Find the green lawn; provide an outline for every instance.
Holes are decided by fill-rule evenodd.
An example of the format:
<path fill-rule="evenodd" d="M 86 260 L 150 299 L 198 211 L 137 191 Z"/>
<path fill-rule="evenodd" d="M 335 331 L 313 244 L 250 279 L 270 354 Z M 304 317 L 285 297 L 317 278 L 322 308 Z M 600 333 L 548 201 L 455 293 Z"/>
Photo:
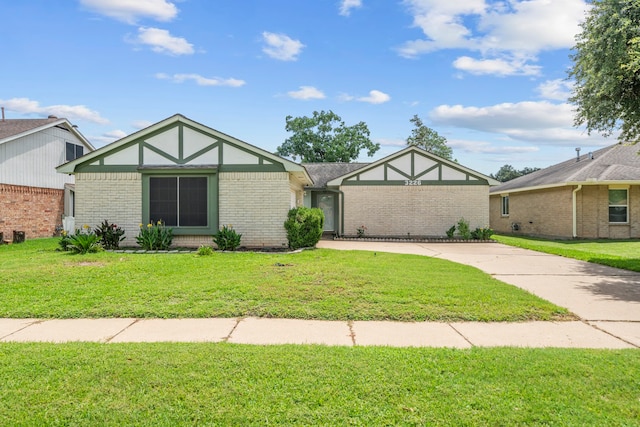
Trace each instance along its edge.
<path fill-rule="evenodd" d="M 622 241 L 610 240 L 548 240 L 530 237 L 495 235 L 491 237 L 500 243 L 581 260 L 610 266 L 640 272 L 640 240 L 626 240 Z"/>
<path fill-rule="evenodd" d="M 458 350 L 450 349 L 408 349 L 373 347 L 277 346 L 248 346 L 225 344 L 15 344 L 0 344 L 0 426 L 71 425 L 75 426 L 282 425 L 432 425 L 455 426 L 570 425 L 627 426 L 640 425 L 640 351 L 625 351 L 502 348 Z"/>
<path fill-rule="evenodd" d="M 129 254 L 105 252 L 85 256 L 55 251 L 57 239 L 44 239 L 0 247 L 0 276 L 4 282 L 0 289 L 0 317 L 25 318 L 132 317 L 233 317 L 248 316 L 317 319 L 356 320 L 449 321 L 458 320 L 509 321 L 563 319 L 572 318 L 567 311 L 515 287 L 505 284 L 474 268 L 429 257 L 359 251 L 311 250 L 293 254 L 273 253 L 216 253 L 207 257 L 194 254 Z"/>

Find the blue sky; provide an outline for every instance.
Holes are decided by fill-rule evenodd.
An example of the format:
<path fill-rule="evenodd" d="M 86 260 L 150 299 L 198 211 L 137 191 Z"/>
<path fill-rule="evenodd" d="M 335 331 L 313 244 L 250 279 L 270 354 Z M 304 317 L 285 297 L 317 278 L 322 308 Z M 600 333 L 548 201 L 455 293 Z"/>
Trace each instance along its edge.
<path fill-rule="evenodd" d="M 0 68 L 0 106 L 4 106 L 6 118 L 27 118 L 54 115 L 68 118 L 97 148 L 177 113 L 272 152 L 290 135 L 285 130 L 285 117 L 311 116 L 314 111 L 333 110 L 350 126 L 364 120 L 371 132 L 371 139 L 383 146 L 373 159 L 362 153 L 361 161 L 375 160 L 402 148 L 413 127 L 409 120 L 417 113 L 427 125 L 446 137 L 459 163 L 486 174 L 495 173 L 504 163 L 518 167 L 544 167 L 575 156 L 574 147 L 582 147 L 584 153 L 616 142 L 615 135 L 606 139 L 573 127 L 573 107 L 566 102 L 572 86 L 566 79 L 574 38 L 588 5 L 582 0 L 403 0 L 59 0 L 0 0 L 4 25 L 0 26 L 4 64 Z"/>

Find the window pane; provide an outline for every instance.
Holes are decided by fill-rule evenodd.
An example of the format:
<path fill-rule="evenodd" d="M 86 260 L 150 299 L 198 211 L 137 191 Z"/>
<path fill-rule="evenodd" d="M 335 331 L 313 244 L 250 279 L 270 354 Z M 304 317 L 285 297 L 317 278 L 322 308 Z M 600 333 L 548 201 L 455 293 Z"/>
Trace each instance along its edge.
<path fill-rule="evenodd" d="M 155 222 L 162 220 L 167 226 L 177 226 L 178 222 L 177 207 L 178 209 L 177 198 L 177 177 L 150 177 L 150 203 L 149 207 L 150 211 L 150 220 Z"/>
<path fill-rule="evenodd" d="M 612 205 L 627 205 L 627 190 L 625 189 L 617 189 L 615 190 L 609 190 L 609 204 Z"/>
<path fill-rule="evenodd" d="M 509 215 L 509 196 L 504 196 L 502 199 L 502 215 Z"/>
<path fill-rule="evenodd" d="M 77 145 L 75 145 L 75 158 L 79 158 L 79 157 L 83 156 L 83 146 Z"/>
<path fill-rule="evenodd" d="M 180 195 L 179 212 L 179 226 L 207 226 L 208 219 L 207 210 L 207 177 L 180 177 L 179 182 Z"/>
<path fill-rule="evenodd" d="M 71 143 L 67 142 L 65 147 L 66 149 L 66 153 L 65 155 L 66 161 L 71 161 L 75 159 L 75 145 Z"/>
<path fill-rule="evenodd" d="M 626 223 L 627 221 L 627 207 L 616 207 L 610 206 L 609 209 L 609 222 L 614 223 Z"/>

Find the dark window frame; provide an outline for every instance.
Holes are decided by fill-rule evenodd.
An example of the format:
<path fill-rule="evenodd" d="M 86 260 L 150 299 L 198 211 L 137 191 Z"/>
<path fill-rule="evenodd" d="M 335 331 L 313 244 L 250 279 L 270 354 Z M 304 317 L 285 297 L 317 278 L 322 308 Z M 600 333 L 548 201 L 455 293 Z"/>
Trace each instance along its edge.
<path fill-rule="evenodd" d="M 501 196 L 501 216 L 506 217 L 510 216 L 509 215 L 509 195 L 505 195 Z"/>
<path fill-rule="evenodd" d="M 82 145 L 76 144 L 72 142 L 66 141 L 65 144 L 65 158 L 67 162 L 72 161 L 84 155 L 84 148 Z"/>
<path fill-rule="evenodd" d="M 629 224 L 629 188 L 608 188 L 608 219 L 610 224 Z M 611 198 L 611 191 L 625 191 L 625 204 L 617 203 L 612 203 Z M 618 217 L 621 220 L 617 220 Z M 622 219 L 621 217 L 625 217 Z"/>

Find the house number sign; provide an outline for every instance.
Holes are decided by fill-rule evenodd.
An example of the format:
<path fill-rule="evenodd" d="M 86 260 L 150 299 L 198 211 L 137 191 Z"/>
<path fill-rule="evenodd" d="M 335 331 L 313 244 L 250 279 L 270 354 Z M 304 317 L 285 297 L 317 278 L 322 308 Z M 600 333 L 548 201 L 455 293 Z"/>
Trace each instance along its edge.
<path fill-rule="evenodd" d="M 419 186 L 422 184 L 421 180 L 405 180 L 405 186 Z"/>

